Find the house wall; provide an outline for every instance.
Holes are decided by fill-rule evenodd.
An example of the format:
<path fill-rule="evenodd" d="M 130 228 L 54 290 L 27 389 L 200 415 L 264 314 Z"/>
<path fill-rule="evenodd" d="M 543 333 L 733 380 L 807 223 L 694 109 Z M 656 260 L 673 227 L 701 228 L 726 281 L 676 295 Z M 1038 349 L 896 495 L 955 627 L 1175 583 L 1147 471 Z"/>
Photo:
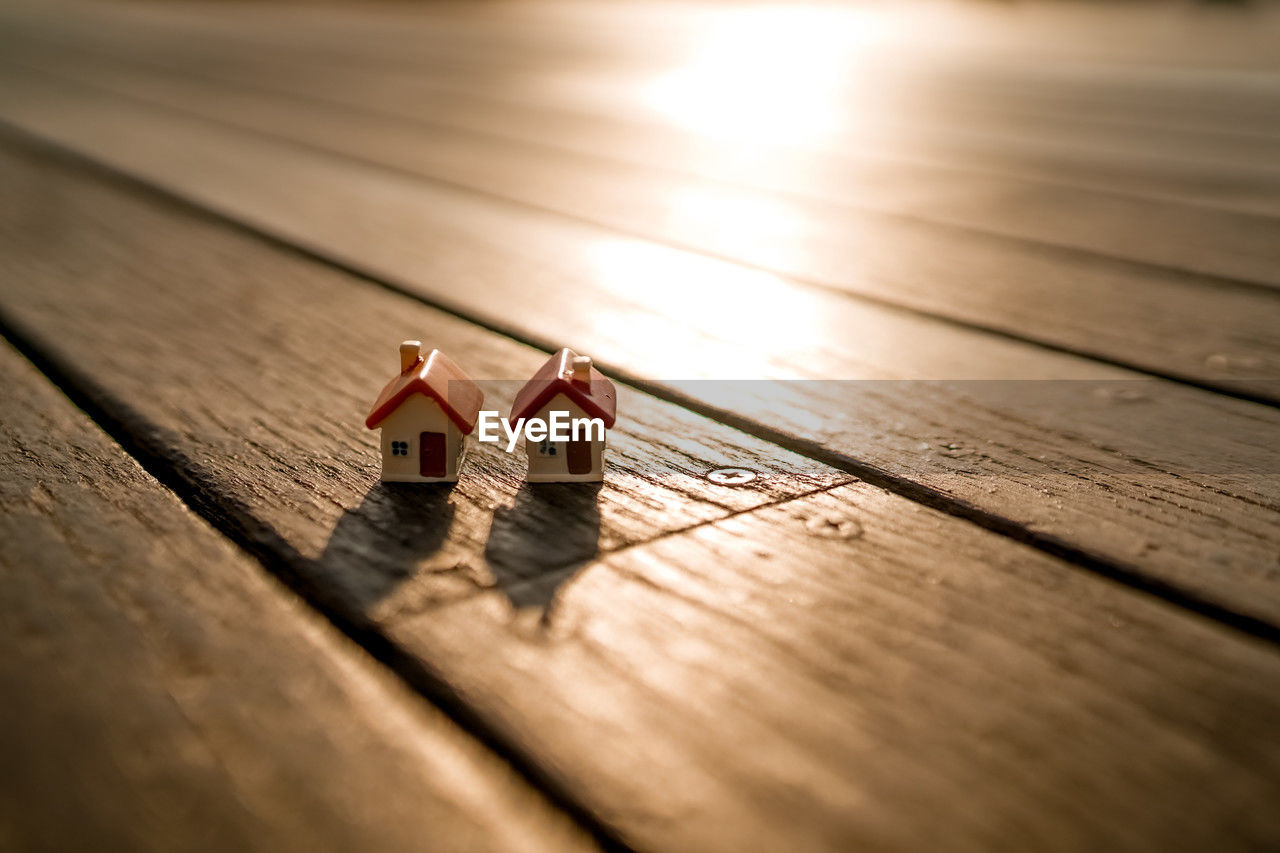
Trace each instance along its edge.
<path fill-rule="evenodd" d="M 574 475 L 568 473 L 566 442 L 547 442 L 555 447 L 556 452 L 554 456 L 540 454 L 540 442 L 525 441 L 525 448 L 529 465 L 528 482 L 600 482 L 603 477 L 603 457 L 605 446 L 605 440 L 595 440 L 591 442 L 592 465 L 589 473 Z M 571 419 L 590 417 L 585 411 L 563 394 L 558 394 L 534 415 L 549 422 L 550 411 L 566 411 Z"/>
<path fill-rule="evenodd" d="M 453 481 L 457 479 L 465 449 L 465 437 L 436 401 L 421 394 L 413 394 L 381 423 L 381 447 L 383 463 L 382 480 L 400 482 L 428 482 Z M 420 436 L 421 432 L 443 432 L 446 436 L 446 476 L 442 478 L 425 478 L 420 475 Z M 406 441 L 409 446 L 409 456 L 392 455 L 392 441 Z"/>

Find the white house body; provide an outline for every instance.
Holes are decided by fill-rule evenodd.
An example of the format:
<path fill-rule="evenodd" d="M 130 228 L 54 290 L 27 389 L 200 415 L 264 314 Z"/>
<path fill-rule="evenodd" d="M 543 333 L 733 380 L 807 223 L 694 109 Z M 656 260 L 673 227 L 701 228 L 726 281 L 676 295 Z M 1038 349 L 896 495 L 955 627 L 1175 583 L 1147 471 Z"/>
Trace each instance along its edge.
<path fill-rule="evenodd" d="M 571 436 L 568 441 L 553 441 L 549 437 L 540 441 L 524 440 L 528 460 L 527 481 L 532 482 L 602 482 L 606 430 L 582 428 L 576 439 Z M 594 417 L 563 394 L 558 394 L 532 416 L 550 424 L 552 412 L 566 412 L 570 423 L 577 419 L 589 419 Z"/>
<path fill-rule="evenodd" d="M 595 369 L 590 359 L 565 348 L 551 357 L 522 388 L 514 401 L 510 421 L 514 423 L 522 419 L 535 419 L 549 426 L 553 423 L 553 413 L 564 413 L 563 421 L 585 427 L 585 421 L 595 420 L 596 426 L 588 434 L 570 435 L 567 440 L 555 440 L 547 436 L 527 436 L 525 446 L 528 462 L 527 481 L 532 482 L 599 482 L 603 480 L 605 443 L 605 431 L 614 425 L 616 416 L 616 390 L 611 381 Z"/>
<path fill-rule="evenodd" d="M 466 443 L 464 435 L 445 413 L 438 402 L 422 394 L 415 394 L 405 400 L 381 422 L 382 480 L 394 482 L 456 482 L 465 453 Z"/>
<path fill-rule="evenodd" d="M 432 350 L 425 358 L 421 354 L 419 341 L 406 341 L 400 346 L 401 372 L 384 387 L 366 419 L 367 428 L 381 430 L 382 480 L 393 482 L 456 482 L 465 453 L 466 437 L 474 429 L 483 397 L 482 391 L 459 367 L 438 350 Z"/>

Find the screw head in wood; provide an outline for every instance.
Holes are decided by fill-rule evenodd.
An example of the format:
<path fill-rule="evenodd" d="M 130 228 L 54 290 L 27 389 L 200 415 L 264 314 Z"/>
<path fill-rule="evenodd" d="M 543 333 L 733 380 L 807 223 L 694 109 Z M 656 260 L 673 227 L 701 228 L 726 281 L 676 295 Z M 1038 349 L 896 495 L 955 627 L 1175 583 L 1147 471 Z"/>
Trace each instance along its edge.
<path fill-rule="evenodd" d="M 722 485 L 743 485 L 756 479 L 757 473 L 749 469 L 734 467 L 714 469 L 706 474 L 706 479 L 714 483 Z"/>

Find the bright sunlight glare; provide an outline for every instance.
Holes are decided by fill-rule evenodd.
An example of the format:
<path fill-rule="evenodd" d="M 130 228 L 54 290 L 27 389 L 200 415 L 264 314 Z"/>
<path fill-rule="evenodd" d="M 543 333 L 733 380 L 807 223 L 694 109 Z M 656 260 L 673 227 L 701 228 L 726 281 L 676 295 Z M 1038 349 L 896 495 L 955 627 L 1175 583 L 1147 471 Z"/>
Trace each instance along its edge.
<path fill-rule="evenodd" d="M 640 302 L 656 316 L 689 318 L 690 335 L 679 348 L 652 346 L 648 368 L 657 375 L 672 378 L 760 378 L 779 375 L 778 365 L 800 356 L 822 337 L 824 318 L 815 303 L 778 276 L 663 246 L 623 238 L 598 240 L 588 256 L 596 276 L 614 290 Z M 642 312 L 629 312 L 625 323 L 633 334 L 644 325 Z M 654 326 L 654 341 L 670 336 L 670 320 Z M 696 337 L 698 327 L 714 329 L 714 335 L 702 340 Z"/>
<path fill-rule="evenodd" d="M 706 136 L 765 144 L 814 144 L 840 132 L 847 112 L 842 105 L 857 95 L 850 87 L 864 76 L 853 73 L 888 33 L 890 19 L 877 10 L 811 6 L 764 6 L 732 10 L 715 20 L 695 43 L 688 62 L 647 82 L 641 97 L 646 106 L 687 130 Z"/>

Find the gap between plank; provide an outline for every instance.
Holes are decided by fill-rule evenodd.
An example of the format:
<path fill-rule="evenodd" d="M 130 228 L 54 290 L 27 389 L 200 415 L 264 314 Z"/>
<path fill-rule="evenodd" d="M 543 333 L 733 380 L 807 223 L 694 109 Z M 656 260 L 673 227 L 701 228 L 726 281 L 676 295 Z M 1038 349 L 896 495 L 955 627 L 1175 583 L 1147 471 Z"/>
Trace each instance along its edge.
<path fill-rule="evenodd" d="M 979 236 L 995 241 L 1026 245 L 1050 253 L 1058 252 L 1089 259 L 1097 259 L 1134 270 L 1161 270 L 1188 281 L 1276 294 L 1276 284 L 1217 273 L 1205 272 L 1032 237 L 1018 237 L 991 229 L 794 190 L 765 188 L 738 181 L 704 175 L 692 170 L 639 162 L 616 154 L 582 151 L 557 144 L 424 117 L 403 115 L 374 106 L 328 99 L 322 95 L 293 91 L 178 67 L 154 59 L 119 56 L 102 47 L 69 44 L 42 36 L 35 38 L 69 51 L 71 55 L 143 71 L 151 70 L 176 79 L 184 79 L 203 86 L 219 86 L 285 102 L 308 103 L 332 111 L 373 117 L 381 121 L 429 129 L 438 129 L 559 155 L 580 157 L 633 170 L 659 172 L 676 177 L 845 210 L 896 221 Z M 1178 197 L 1121 191 L 1090 183 L 1075 183 L 945 162 L 926 161 L 923 165 L 939 171 L 968 175 L 1000 177 L 1017 184 L 1053 187 L 1127 201 L 1144 201 L 1173 205 L 1183 208 L 1277 220 L 1280 216 L 1188 201 Z M 498 194 L 494 196 L 510 203 L 616 231 L 614 227 L 591 219 Z M 70 83 L 95 85 L 41 65 L 6 57 L 10 64 Z M 95 86 L 116 96 L 144 103 L 155 109 L 177 109 L 142 97 Z M 678 244 L 682 250 L 710 255 L 745 266 L 753 264 Z M 915 166 L 919 162 L 887 154 L 874 159 Z M 827 157 L 844 156 L 833 151 L 801 150 L 797 153 Z M 833 289 L 829 285 L 775 272 L 812 286 Z M 452 185 L 448 180 L 415 173 L 422 178 Z M 222 123 L 192 111 L 180 112 Z M 266 135 L 262 132 L 227 123 L 233 127 Z M 487 196 L 487 190 L 469 190 Z M 656 241 L 636 233 L 630 236 Z M 645 125 L 665 130 L 661 125 Z"/>
<path fill-rule="evenodd" d="M 474 127 L 399 114 L 378 107 L 329 99 L 320 95 L 277 88 L 174 65 L 154 57 L 120 56 L 107 47 L 60 39 L 45 32 L 26 31 L 22 37 L 78 55 L 144 71 L 148 69 L 206 85 L 222 85 L 263 96 L 286 99 L 373 116 L 381 119 L 471 134 L 509 144 L 583 157 L 632 168 L 648 169 L 722 185 L 754 189 L 749 185 L 656 164 L 642 164 L 611 153 L 588 153 L 556 144 Z M 822 148 L 797 148 L 794 153 L 932 169 L 966 175 L 1003 178 L 1017 183 L 1093 193 L 1109 198 L 1170 204 L 1190 209 L 1277 219 L 1278 215 L 1149 191 L 1118 190 L 1092 180 L 1059 180 L 1047 175 L 966 164 L 937 158 L 905 157 L 896 152 L 880 151 L 870 155 Z M 1117 119 L 1076 115 L 1073 122 L 1145 131 L 1236 137 L 1255 141 L 1280 140 L 1280 134 L 1257 131 L 1230 131 L 1213 128 L 1168 127 L 1143 121 L 1136 125 Z M 913 215 L 786 190 L 758 190 L 764 192 L 871 213 L 917 221 Z M 449 84 L 449 95 L 480 100 L 501 109 L 509 102 L 464 85 Z M 582 108 L 544 105 L 539 108 L 602 121 L 622 121 L 614 117 Z M 1244 287 L 1275 290 L 1275 286 L 1249 280 L 1203 273 L 1206 278 Z M 1070 249 L 1074 247 L 1026 238 L 1009 238 L 1054 248 Z M 644 122 L 645 127 L 665 132 L 683 133 L 669 125 Z M 1084 249 L 1086 253 L 1123 262 L 1132 260 Z M 1195 158 L 1195 165 L 1222 165 L 1218 160 Z M 1174 267 L 1163 267 L 1193 277 L 1203 274 Z M 971 227 L 977 233 L 1008 238 L 1000 233 Z M 945 222 L 919 218 L 920 222 L 948 226 Z M 1141 265 L 1163 268 L 1157 263 L 1137 261 Z M 362 73 L 372 73 L 367 65 Z"/>
<path fill-rule="evenodd" d="M 1043 552 L 1122 585 L 1261 640 L 1280 646 L 1280 626 L 1233 610 L 1173 584 L 1148 577 L 1140 568 L 1107 558 L 1053 536 L 1045 534 L 901 476 L 709 404 L 604 361 L 599 365 L 619 380 L 649 394 L 836 469 L 885 490 Z M 0 127 L 11 142 L 78 169 L 97 174 L 306 259 L 343 272 L 358 279 L 454 315 L 473 324 L 540 350 L 553 351 L 555 344 L 443 300 L 429 298 L 371 270 L 292 241 L 206 206 L 174 189 L 157 185 L 54 141 L 47 140 L 0 118 Z M 246 547 L 270 567 L 276 565 L 292 586 L 300 582 L 281 553 L 302 559 L 293 548 L 243 510 L 239 519 L 202 496 L 199 485 L 155 471 L 164 454 L 129 437 L 128 424 L 112 415 L 87 392 L 78 391 L 72 399 L 100 420 L 109 433 L 143 462 L 144 466 L 221 530 L 234 539 L 249 543 Z M 74 377 L 44 359 L 26 336 L 0 313 L 0 331 L 58 385 L 76 384 Z M 460 705 L 457 695 L 419 663 L 406 662 L 411 669 L 421 670 L 424 682 L 445 693 L 447 701 Z M 280 553 L 264 550 L 266 541 L 274 542 Z M 351 624 L 353 630 L 369 634 L 368 627 Z M 324 592 L 316 591 L 317 599 L 324 600 Z M 390 647 L 379 635 L 379 645 Z"/>
<path fill-rule="evenodd" d="M 546 797 L 551 806 L 565 813 L 605 851 L 632 851 L 613 829 L 576 801 L 550 774 L 543 771 L 536 758 L 498 735 L 427 662 L 402 651 L 371 624 L 344 615 L 318 587 L 306 581 L 294 567 L 306 559 L 267 525 L 257 521 L 249 510 L 233 500 L 221 501 L 207 493 L 198 481 L 189 479 L 148 432 L 136 428 L 128 406 L 104 393 L 42 353 L 31 337 L 0 310 L 0 335 L 40 371 L 69 401 L 82 411 L 152 477 L 186 506 L 277 578 L 334 627 L 390 671 L 511 768 L 519 778 Z"/>
<path fill-rule="evenodd" d="M 315 154 L 336 161 L 353 163 L 421 183 L 430 184 L 548 216 L 669 248 L 777 277 L 785 281 L 842 298 L 984 334 L 1049 351 L 1090 360 L 1229 397 L 1278 409 L 1280 402 L 1263 394 L 1175 371 L 1161 370 L 1109 355 L 1026 337 L 1013 331 L 908 306 L 874 294 L 858 293 L 802 276 L 780 273 L 764 265 L 677 242 L 666 242 L 632 230 L 605 225 L 593 219 L 507 197 L 502 194 L 359 156 L 333 150 L 285 136 L 121 93 L 99 85 L 4 59 L 0 60 L 15 69 L 93 91 L 164 114 L 175 115 Z M 1098 259 L 1121 266 L 1160 270 L 1190 280 L 1193 284 L 1212 283 L 1276 296 L 1276 288 L 1259 282 L 1185 270 L 1149 262 L 1120 258 L 1087 250 L 990 233 L 958 225 L 917 220 L 930 226 L 981 234 L 986 238 L 1025 244 L 1041 250 L 1059 252 Z M 450 312 L 528 344 L 526 337 L 474 318 L 464 310 L 449 306 Z M 318 250 L 305 249 L 311 257 L 352 271 L 359 267 L 329 258 Z M 203 209 L 200 202 L 165 188 L 166 193 Z M 0 117 L 0 125 L 27 136 L 31 135 Z M 359 274 L 382 283 L 382 274 L 371 270 Z M 433 305 L 446 305 L 416 294 L 415 298 Z M 267 234 L 255 226 L 248 226 L 253 233 Z M 230 221 L 230 214 L 217 214 Z M 87 162 L 98 163 L 86 154 Z"/>

